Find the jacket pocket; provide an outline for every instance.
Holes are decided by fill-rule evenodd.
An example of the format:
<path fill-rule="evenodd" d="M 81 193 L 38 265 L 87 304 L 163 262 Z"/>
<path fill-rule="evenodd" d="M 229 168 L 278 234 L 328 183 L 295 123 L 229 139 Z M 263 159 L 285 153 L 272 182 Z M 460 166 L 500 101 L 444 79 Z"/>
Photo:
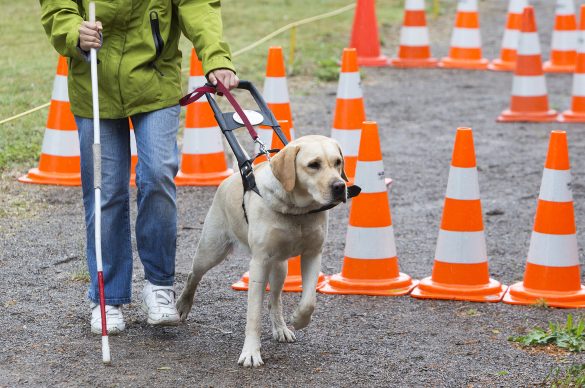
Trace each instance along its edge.
<path fill-rule="evenodd" d="M 155 59 L 151 62 L 151 66 L 162 76 L 165 75 L 160 71 L 156 65 L 156 62 L 161 55 L 163 51 L 164 47 L 164 41 L 161 35 L 160 30 L 158 13 L 155 11 L 151 11 L 149 15 L 152 34 L 154 45 L 156 52 Z"/>

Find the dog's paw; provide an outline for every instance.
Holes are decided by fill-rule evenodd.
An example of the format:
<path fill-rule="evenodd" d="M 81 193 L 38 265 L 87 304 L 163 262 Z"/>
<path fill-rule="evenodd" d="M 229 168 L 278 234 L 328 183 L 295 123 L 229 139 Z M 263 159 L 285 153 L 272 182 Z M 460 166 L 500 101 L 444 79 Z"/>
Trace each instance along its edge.
<path fill-rule="evenodd" d="M 193 302 L 193 298 L 189 299 L 181 295 L 177 301 L 176 304 L 177 311 L 179 312 L 180 317 L 181 321 L 185 321 L 187 318 L 190 311 L 192 307 Z"/>
<path fill-rule="evenodd" d="M 294 313 L 292 319 L 292 323 L 293 327 L 297 330 L 307 327 L 311 321 L 311 320 L 313 309 L 297 309 Z"/>
<path fill-rule="evenodd" d="M 280 326 L 282 327 L 277 327 L 273 328 L 272 332 L 273 334 L 273 339 L 279 342 L 286 342 L 291 343 L 296 341 L 296 338 L 294 332 L 287 327 L 285 326 Z"/>
<path fill-rule="evenodd" d="M 264 363 L 261 357 L 260 350 L 259 348 L 256 348 L 249 350 L 244 347 L 238 361 L 238 364 L 247 367 L 259 367 L 265 364 Z"/>

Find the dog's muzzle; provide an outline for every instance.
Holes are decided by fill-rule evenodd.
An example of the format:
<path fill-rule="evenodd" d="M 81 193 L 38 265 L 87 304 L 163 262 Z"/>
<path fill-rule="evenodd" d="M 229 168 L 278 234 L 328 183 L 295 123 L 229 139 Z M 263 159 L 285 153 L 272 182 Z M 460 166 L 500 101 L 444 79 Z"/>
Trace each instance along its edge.
<path fill-rule="evenodd" d="M 346 202 L 347 198 L 347 188 L 345 182 L 341 181 L 336 181 L 331 185 L 331 189 L 332 197 L 333 197 L 335 201 L 339 201 Z"/>

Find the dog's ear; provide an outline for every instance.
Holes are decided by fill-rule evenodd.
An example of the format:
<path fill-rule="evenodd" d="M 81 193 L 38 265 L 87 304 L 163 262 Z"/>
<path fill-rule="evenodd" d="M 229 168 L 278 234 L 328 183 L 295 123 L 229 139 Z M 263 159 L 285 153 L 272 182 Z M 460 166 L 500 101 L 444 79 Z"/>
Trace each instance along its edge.
<path fill-rule="evenodd" d="M 290 192 L 294 189 L 296 181 L 296 158 L 300 148 L 299 146 L 287 146 L 275 155 L 271 160 L 270 164 L 273 174 L 282 185 L 287 192 Z"/>
<path fill-rule="evenodd" d="M 349 180 L 346 174 L 344 167 L 345 167 L 345 163 L 343 154 L 341 148 L 338 143 L 338 145 L 337 145 L 342 162 L 341 167 L 341 175 L 342 179 L 346 182 L 349 182 Z"/>

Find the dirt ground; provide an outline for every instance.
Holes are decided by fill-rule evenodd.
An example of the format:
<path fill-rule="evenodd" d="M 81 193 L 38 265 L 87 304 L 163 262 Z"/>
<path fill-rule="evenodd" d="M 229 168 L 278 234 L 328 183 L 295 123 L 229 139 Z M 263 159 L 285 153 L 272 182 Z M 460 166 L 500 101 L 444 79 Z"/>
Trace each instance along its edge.
<path fill-rule="evenodd" d="M 311 326 L 297 333 L 298 343 L 276 344 L 270 336 L 268 317 L 265 313 L 262 339 L 264 367 L 253 370 L 241 368 L 236 363 L 244 338 L 246 294 L 229 289 L 246 269 L 248 259 L 234 256 L 208 274 L 202 283 L 187 324 L 174 328 L 154 328 L 147 326 L 137 303 L 144 273 L 137 257 L 135 261 L 134 303 L 125 309 L 127 331 L 111 340 L 113 367 L 101 365 L 99 338 L 90 334 L 84 283 L 71 278 L 84 267 L 84 230 L 80 189 L 24 186 L 9 179 L 2 183 L 12 208 L 0 220 L 0 327 L 0 386 L 301 386 L 367 386 L 522 387 L 540 385 L 553 366 L 585 362 L 583 355 L 524 351 L 506 339 L 527 329 L 566 319 L 567 310 L 444 301 L 422 301 L 407 297 L 330 296 L 318 294 L 318 306 Z M 507 285 L 519 281 L 522 277 L 550 129 L 567 129 L 569 138 L 579 242 L 585 238 L 585 126 L 549 124 L 496 124 L 495 117 L 508 106 L 512 75 L 499 73 L 434 70 L 402 70 L 365 68 L 364 88 L 368 118 L 379 122 L 386 172 L 394 181 L 390 196 L 401 271 L 419 279 L 430 275 L 456 127 L 471 126 L 474 132 L 491 275 Z M 177 289 L 182 289 L 200 233 L 204 216 L 214 193 L 214 188 L 179 188 L 177 197 L 180 210 L 177 261 Z M 302 133 L 329 134 L 336 89 L 334 82 L 309 90 L 303 80 L 291 79 L 290 86 L 296 125 Z M 324 252 L 323 273 L 332 274 L 341 270 L 348 209 L 346 205 L 331 210 L 330 235 Z M 481 17 L 485 57 L 497 57 L 506 7 L 503 1 L 481 1 Z M 570 75 L 547 76 L 551 105 L 558 110 L 568 108 L 571 80 Z M 536 8 L 543 49 L 547 57 L 554 10 L 552 1 L 532 1 Z M 435 55 L 446 55 L 452 17 L 448 15 L 432 25 Z M 286 293 L 283 301 L 289 315 L 300 296 Z M 387 54 L 394 53 L 398 35 L 385 39 Z"/>

